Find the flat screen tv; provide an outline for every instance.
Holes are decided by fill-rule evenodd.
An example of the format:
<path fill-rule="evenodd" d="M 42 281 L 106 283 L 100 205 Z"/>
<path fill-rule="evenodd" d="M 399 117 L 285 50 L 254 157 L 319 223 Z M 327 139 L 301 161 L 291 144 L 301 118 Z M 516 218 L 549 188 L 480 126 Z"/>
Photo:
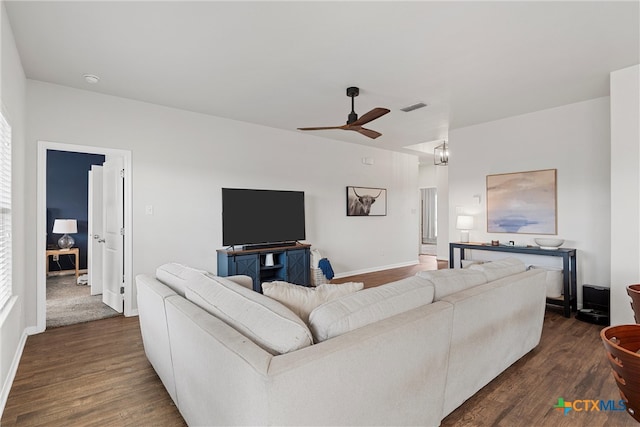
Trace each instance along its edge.
<path fill-rule="evenodd" d="M 298 191 L 258 190 L 252 189 L 222 188 L 222 212 L 223 246 L 268 244 L 283 242 L 292 242 L 305 239 L 305 219 L 304 192 Z"/>

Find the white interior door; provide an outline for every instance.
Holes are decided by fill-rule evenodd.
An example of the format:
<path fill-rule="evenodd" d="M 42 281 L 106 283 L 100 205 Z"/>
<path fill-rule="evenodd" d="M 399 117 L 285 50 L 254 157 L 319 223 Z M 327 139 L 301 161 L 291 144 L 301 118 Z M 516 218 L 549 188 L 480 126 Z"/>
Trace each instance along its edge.
<path fill-rule="evenodd" d="M 103 302 L 118 312 L 123 313 L 124 259 L 124 180 L 123 158 L 115 157 L 103 163 L 103 222 L 104 226 L 103 269 Z"/>
<path fill-rule="evenodd" d="M 91 295 L 97 295 L 102 294 L 103 256 L 104 239 L 103 222 L 103 189 L 102 166 L 96 165 L 92 165 L 89 175 L 89 188 L 88 227 L 89 232 L 88 251 L 88 276 Z"/>

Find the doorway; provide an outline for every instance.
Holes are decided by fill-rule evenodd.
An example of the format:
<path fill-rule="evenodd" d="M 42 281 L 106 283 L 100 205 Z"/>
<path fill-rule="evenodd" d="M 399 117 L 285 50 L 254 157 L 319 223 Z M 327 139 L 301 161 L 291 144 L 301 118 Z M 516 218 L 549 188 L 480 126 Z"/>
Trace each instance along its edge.
<path fill-rule="evenodd" d="M 95 270 L 90 254 L 91 237 L 89 227 L 91 223 L 89 215 L 90 202 L 89 173 L 91 169 L 103 164 L 107 157 L 103 154 L 81 153 L 74 151 L 47 150 L 46 210 L 47 214 L 47 254 L 45 258 L 47 274 L 46 281 L 46 329 L 115 316 L 119 313 L 103 304 L 101 292 L 99 296 L 92 296 L 88 285 L 88 270 Z M 65 244 L 71 244 L 71 249 L 61 249 Z M 67 231 L 71 234 L 60 235 Z"/>
<path fill-rule="evenodd" d="M 47 238 L 47 232 L 51 228 L 47 225 L 57 213 L 47 212 L 47 159 L 49 151 L 68 152 L 96 155 L 104 155 L 108 159 L 117 159 L 122 161 L 123 176 L 131 176 L 131 151 L 42 141 L 38 141 L 38 157 L 37 174 L 38 178 L 37 201 L 37 244 L 38 254 L 36 262 L 37 270 L 37 319 L 36 332 L 42 332 L 46 329 L 47 319 L 47 264 L 50 258 L 45 255 L 48 244 L 52 244 Z M 132 216 L 131 205 L 131 179 L 125 179 L 122 188 L 122 198 L 124 202 L 123 215 L 123 223 L 128 226 L 123 228 L 123 235 L 122 242 L 124 254 L 122 258 L 124 312 L 126 316 L 135 315 L 132 305 L 132 254 L 131 250 L 132 240 L 131 220 Z"/>
<path fill-rule="evenodd" d="M 421 244 L 420 255 L 437 255 L 437 188 L 421 188 Z"/>

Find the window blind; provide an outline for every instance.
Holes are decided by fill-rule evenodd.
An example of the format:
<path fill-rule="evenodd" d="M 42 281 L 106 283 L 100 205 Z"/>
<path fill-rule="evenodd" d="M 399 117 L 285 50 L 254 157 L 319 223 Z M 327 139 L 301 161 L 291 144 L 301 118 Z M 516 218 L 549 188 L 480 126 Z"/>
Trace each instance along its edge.
<path fill-rule="evenodd" d="M 12 294 L 12 241 L 11 234 L 12 228 L 11 189 L 11 128 L 0 110 L 0 309 L 2 309 Z"/>

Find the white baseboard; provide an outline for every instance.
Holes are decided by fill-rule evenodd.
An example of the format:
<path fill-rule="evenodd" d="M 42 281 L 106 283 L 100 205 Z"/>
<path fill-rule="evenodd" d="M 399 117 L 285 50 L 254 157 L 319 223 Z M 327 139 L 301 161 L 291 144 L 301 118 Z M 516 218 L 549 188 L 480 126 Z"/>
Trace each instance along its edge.
<path fill-rule="evenodd" d="M 375 272 L 385 270 L 416 265 L 420 262 L 416 260 L 407 262 L 394 264 L 383 266 L 379 266 L 370 268 L 339 273 L 335 274 L 334 278 L 341 278 L 356 275 Z"/>
<path fill-rule="evenodd" d="M 45 332 L 45 329 L 40 329 L 36 326 L 30 326 L 25 329 L 25 333 L 28 335 L 33 335 Z"/>
<path fill-rule="evenodd" d="M 28 335 L 26 330 L 23 332 L 17 348 L 6 379 L 4 383 L 0 392 L 0 418 L 1 418 L 5 408 L 10 391 L 18 369 L 19 364 L 26 342 Z"/>

